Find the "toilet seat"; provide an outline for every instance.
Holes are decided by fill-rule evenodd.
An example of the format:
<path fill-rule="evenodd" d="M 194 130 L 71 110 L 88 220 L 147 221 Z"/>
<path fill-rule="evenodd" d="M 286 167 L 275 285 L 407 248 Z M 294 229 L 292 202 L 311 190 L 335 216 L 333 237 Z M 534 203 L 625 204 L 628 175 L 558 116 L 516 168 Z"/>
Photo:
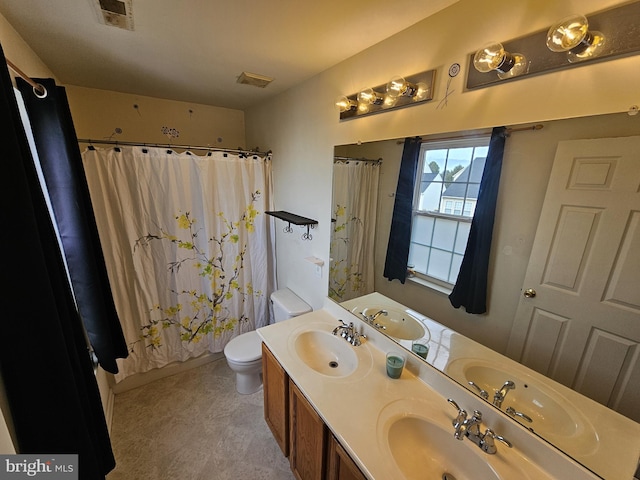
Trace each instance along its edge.
<path fill-rule="evenodd" d="M 227 359 L 236 363 L 250 363 L 260 361 L 262 356 L 261 349 L 261 339 L 255 330 L 240 335 L 232 339 L 224 348 L 224 353 Z"/>

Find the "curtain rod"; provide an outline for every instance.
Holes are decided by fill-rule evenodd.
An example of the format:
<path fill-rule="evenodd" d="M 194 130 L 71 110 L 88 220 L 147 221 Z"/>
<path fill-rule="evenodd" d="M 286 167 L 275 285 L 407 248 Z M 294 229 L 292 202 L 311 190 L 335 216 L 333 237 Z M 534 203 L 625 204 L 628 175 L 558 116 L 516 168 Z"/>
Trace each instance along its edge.
<path fill-rule="evenodd" d="M 360 158 L 352 157 L 338 156 L 334 156 L 334 161 L 352 161 L 373 162 L 382 162 L 382 158 L 374 159 Z"/>
<path fill-rule="evenodd" d="M 7 66 L 17 74 L 31 86 L 32 86 L 35 92 L 40 96 L 44 97 L 48 94 L 46 88 L 42 85 L 37 83 L 28 76 L 23 72 L 14 64 L 10 60 L 5 58 Z"/>
<path fill-rule="evenodd" d="M 480 131 L 475 131 L 467 135 L 447 136 L 426 136 L 427 141 L 441 141 L 462 139 L 466 139 L 476 137 L 486 136 L 491 134 L 492 130 L 482 130 Z M 514 132 L 529 131 L 535 131 L 540 130 L 544 128 L 544 124 L 535 124 L 535 125 L 524 127 L 508 127 L 506 130 L 506 134 L 509 135 Z M 399 144 L 403 144 L 405 140 L 399 140 L 395 143 Z"/>
<path fill-rule="evenodd" d="M 206 146 L 184 145 L 164 144 L 152 143 L 132 142 L 112 140 L 102 140 L 82 139 L 78 139 L 78 143 L 99 144 L 126 146 L 153 147 L 175 149 L 193 150 L 216 151 L 249 155 L 266 156 L 271 154 L 271 151 L 263 152 L 235 149 L 229 149 Z"/>

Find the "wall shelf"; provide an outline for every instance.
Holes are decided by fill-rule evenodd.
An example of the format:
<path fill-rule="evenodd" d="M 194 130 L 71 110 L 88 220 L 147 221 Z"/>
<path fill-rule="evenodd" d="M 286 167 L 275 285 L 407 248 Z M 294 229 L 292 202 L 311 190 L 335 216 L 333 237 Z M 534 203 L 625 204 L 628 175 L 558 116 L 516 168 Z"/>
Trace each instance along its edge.
<path fill-rule="evenodd" d="M 303 226 L 307 226 L 307 232 L 301 237 L 305 240 L 311 240 L 312 236 L 310 233 L 310 229 L 314 228 L 318 223 L 318 221 L 305 217 L 300 216 L 286 211 L 266 211 L 265 213 L 280 219 L 288 223 L 288 225 L 284 230 L 285 233 L 290 233 L 293 231 L 291 224 Z"/>

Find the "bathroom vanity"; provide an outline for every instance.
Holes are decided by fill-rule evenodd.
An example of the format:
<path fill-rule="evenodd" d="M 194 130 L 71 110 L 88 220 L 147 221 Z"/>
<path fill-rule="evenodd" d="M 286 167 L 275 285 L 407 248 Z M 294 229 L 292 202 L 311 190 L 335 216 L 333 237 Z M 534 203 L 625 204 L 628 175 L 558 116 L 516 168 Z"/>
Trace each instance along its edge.
<path fill-rule="evenodd" d="M 267 347 L 263 344 L 264 413 L 265 419 L 284 455 L 290 458 L 291 468 L 298 478 L 337 480 L 366 480 L 365 476 L 330 431 L 316 411 Z"/>
<path fill-rule="evenodd" d="M 598 477 L 502 413 L 491 407 L 459 384 L 413 355 L 408 355 L 407 362 L 399 380 L 387 377 L 385 366 L 385 354 L 399 345 L 369 324 L 327 300 L 324 308 L 283 322 L 258 329 L 263 345 L 264 399 L 265 418 L 284 454 L 288 456 L 295 476 L 302 480 L 367 479 L 371 480 L 443 478 L 443 473 L 460 480 L 471 478 L 496 479 L 594 479 Z M 504 438 L 505 442 L 495 441 L 495 453 L 487 453 L 466 435 L 461 421 L 454 427 L 453 419 L 469 419 L 477 415 L 481 420 L 478 431 L 484 437 L 489 434 Z M 332 333 L 341 325 L 340 321 L 353 322 L 355 331 L 366 336 L 359 347 Z M 447 399 L 453 399 L 460 409 L 455 409 Z M 453 438 L 457 430 L 460 439 Z"/>

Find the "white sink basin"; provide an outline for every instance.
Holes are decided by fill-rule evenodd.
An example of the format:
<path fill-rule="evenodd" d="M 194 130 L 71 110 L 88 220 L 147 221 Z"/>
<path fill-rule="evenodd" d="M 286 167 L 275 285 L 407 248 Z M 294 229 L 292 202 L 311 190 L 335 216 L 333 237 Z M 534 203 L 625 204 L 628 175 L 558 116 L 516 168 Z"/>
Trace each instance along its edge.
<path fill-rule="evenodd" d="M 570 450 L 576 453 L 587 454 L 595 450 L 598 445 L 595 429 L 586 416 L 579 411 L 553 387 L 519 369 L 503 365 L 497 365 L 483 360 L 464 358 L 452 361 L 446 368 L 446 373 L 478 394 L 478 390 L 467 383 L 471 381 L 490 394 L 488 401 L 492 402 L 495 390 L 500 389 L 506 380 L 515 382 L 515 389 L 508 391 L 500 409 L 505 410 L 510 407 L 530 417 L 533 422 L 529 422 L 519 417 L 513 417 L 526 427 L 555 443 L 570 444 Z"/>
<path fill-rule="evenodd" d="M 484 480 L 498 479 L 496 472 L 476 455 L 470 455 L 466 452 L 467 446 L 454 438 L 452 432 L 444 430 L 438 426 L 423 418 L 409 416 L 397 418 L 390 426 L 388 433 L 388 446 L 396 463 L 406 479 L 426 479 L 425 472 L 435 473 L 434 477 L 439 479 L 444 472 L 453 475 L 457 480 L 474 479 L 480 478 Z"/>
<path fill-rule="evenodd" d="M 440 479 L 445 472 L 458 480 L 526 479 L 531 477 L 516 465 L 510 464 L 509 460 L 519 461 L 520 457 L 505 446 L 498 444 L 498 452 L 494 455 L 485 454 L 479 447 L 467 439 L 461 441 L 454 438 L 454 429 L 451 423 L 451 418 L 434 405 L 416 400 L 398 400 L 387 405 L 380 413 L 377 428 L 379 445 L 382 451 L 386 452 L 406 480 Z"/>
<path fill-rule="evenodd" d="M 426 327 L 418 320 L 405 311 L 377 306 L 373 306 L 362 309 L 362 313 L 367 316 L 372 315 L 382 310 L 386 311 L 387 315 L 381 314 L 375 319 L 375 323 L 384 327 L 382 331 L 388 335 L 397 339 L 404 340 L 415 340 L 423 337 L 427 334 Z"/>
<path fill-rule="evenodd" d="M 310 368 L 321 374 L 334 377 L 342 377 L 350 375 L 355 371 L 358 365 L 358 358 L 355 352 L 355 348 L 342 338 L 333 335 L 329 332 L 318 330 L 309 330 L 301 333 L 296 336 L 294 342 L 295 351 L 300 359 Z"/>

